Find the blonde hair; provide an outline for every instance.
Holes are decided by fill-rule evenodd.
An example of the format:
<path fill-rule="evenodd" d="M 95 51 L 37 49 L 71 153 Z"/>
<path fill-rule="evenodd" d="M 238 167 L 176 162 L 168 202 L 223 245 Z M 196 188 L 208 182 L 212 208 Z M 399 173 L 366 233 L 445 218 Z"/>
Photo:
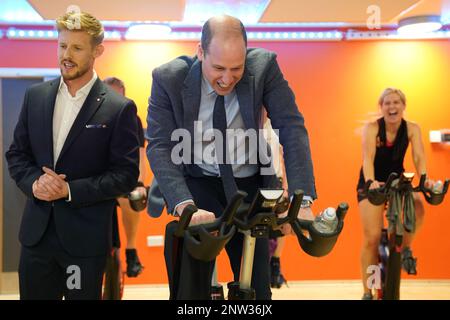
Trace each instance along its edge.
<path fill-rule="evenodd" d="M 81 12 L 71 11 L 56 19 L 56 27 L 59 32 L 63 30 L 76 31 L 84 31 L 92 36 L 92 40 L 94 45 L 102 44 L 104 37 L 104 29 L 100 21 L 90 14 L 85 12 Z"/>
<path fill-rule="evenodd" d="M 382 105 L 386 96 L 393 93 L 397 94 L 400 98 L 403 104 L 406 105 L 406 99 L 405 95 L 400 89 L 392 88 L 386 88 L 382 93 L 379 98 L 378 102 L 379 106 L 383 106 Z"/>

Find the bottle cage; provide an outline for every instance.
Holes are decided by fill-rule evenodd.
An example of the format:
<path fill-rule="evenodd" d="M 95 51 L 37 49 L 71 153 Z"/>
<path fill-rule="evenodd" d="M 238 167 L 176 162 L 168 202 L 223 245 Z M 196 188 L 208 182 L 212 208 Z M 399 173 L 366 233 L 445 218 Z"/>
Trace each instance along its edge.
<path fill-rule="evenodd" d="M 333 233 L 327 234 L 321 233 L 314 228 L 313 221 L 309 220 L 296 219 L 295 221 L 291 222 L 292 227 L 297 237 L 299 243 L 303 251 L 312 256 L 317 257 L 321 257 L 327 255 L 333 249 L 342 230 L 344 225 L 344 218 L 348 208 L 348 204 L 344 203 L 341 203 L 338 208 L 337 212 L 338 224 L 336 229 Z M 309 237 L 307 237 L 302 233 L 302 229 L 309 231 Z"/>

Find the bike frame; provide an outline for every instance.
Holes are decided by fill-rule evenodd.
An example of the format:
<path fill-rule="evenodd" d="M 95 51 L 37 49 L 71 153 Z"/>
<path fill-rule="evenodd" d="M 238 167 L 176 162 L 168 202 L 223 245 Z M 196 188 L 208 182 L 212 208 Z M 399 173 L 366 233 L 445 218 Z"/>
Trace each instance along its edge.
<path fill-rule="evenodd" d="M 403 234 L 405 230 L 405 222 L 401 217 L 408 217 L 413 219 L 408 224 L 409 231 L 415 231 L 415 212 L 414 201 L 412 197 L 412 192 L 421 192 L 424 194 L 426 201 L 433 205 L 437 205 L 441 203 L 448 189 L 449 182 L 447 179 L 442 192 L 438 194 L 431 192 L 425 185 L 426 176 L 422 174 L 419 186 L 414 188 L 411 184 L 415 173 L 402 173 L 398 180 L 397 184 L 393 185 L 398 175 L 394 173 L 389 176 L 385 186 L 377 190 L 368 190 L 372 181 L 367 181 L 366 186 L 366 190 L 370 202 L 375 205 L 380 205 L 387 202 L 386 217 L 388 221 L 388 230 L 383 227 L 380 241 L 378 258 L 381 271 L 381 286 L 376 293 L 379 300 L 400 300 L 400 285 L 401 279 Z"/>
<path fill-rule="evenodd" d="M 389 253 L 389 257 L 387 261 L 385 282 L 384 287 L 383 299 L 388 300 L 400 300 L 400 289 L 401 275 L 402 259 L 401 255 L 403 240 L 404 226 L 401 214 L 404 216 L 409 214 L 415 216 L 415 209 L 414 205 L 410 206 L 405 206 L 406 196 L 413 193 L 413 188 L 411 184 L 414 174 L 410 174 L 404 173 L 400 178 L 397 186 L 393 188 L 391 196 L 389 198 L 388 206 L 386 215 L 388 220 L 388 228 L 387 232 Z M 393 201 L 399 202 L 400 206 L 396 205 Z M 412 210 L 411 212 L 407 212 L 407 210 Z"/>

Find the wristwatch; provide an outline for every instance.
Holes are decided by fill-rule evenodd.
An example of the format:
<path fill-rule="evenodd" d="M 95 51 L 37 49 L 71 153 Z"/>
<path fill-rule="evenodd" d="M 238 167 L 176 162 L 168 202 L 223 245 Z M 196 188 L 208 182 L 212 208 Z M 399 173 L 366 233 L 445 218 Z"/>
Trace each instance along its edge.
<path fill-rule="evenodd" d="M 300 209 L 301 208 L 310 208 L 312 204 L 312 201 L 308 199 L 303 199 L 301 203 Z"/>

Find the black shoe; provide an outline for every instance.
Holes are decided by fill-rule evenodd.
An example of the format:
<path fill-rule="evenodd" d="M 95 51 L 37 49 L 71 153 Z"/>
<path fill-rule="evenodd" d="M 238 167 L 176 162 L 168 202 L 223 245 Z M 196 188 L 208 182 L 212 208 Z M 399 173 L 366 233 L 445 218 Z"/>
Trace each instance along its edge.
<path fill-rule="evenodd" d="M 412 275 L 416 275 L 417 273 L 416 267 L 417 263 L 417 258 L 413 257 L 411 249 L 409 247 L 405 247 L 402 251 L 402 266 L 405 271 L 409 274 Z"/>
<path fill-rule="evenodd" d="M 278 257 L 272 257 L 270 263 L 270 273 L 271 271 L 270 277 L 271 287 L 274 288 L 281 288 L 282 285 L 285 284 L 287 285 L 287 282 L 283 275 L 281 274 L 280 269 L 280 258 Z"/>
<path fill-rule="evenodd" d="M 144 267 L 143 267 L 138 258 L 136 249 L 126 249 L 126 257 L 127 269 L 126 273 L 128 277 L 136 277 L 141 273 L 142 273 Z"/>

